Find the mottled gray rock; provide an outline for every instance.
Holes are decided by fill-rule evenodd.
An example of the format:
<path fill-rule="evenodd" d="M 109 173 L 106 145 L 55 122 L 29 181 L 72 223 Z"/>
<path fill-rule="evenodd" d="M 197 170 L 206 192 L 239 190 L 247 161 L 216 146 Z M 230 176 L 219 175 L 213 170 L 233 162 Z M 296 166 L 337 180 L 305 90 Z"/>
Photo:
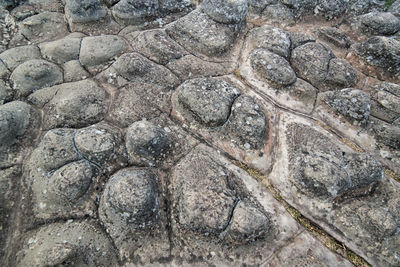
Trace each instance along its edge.
<path fill-rule="evenodd" d="M 354 1 L 350 1 L 350 5 L 348 9 L 348 13 L 350 14 L 359 15 L 364 14 L 370 12 L 374 12 L 385 11 L 386 7 L 386 5 L 385 0 L 352 0 Z"/>
<path fill-rule="evenodd" d="M 360 25 L 359 27 L 362 32 L 367 33 L 373 35 L 392 35 L 400 30 L 400 19 L 389 12 L 372 12 L 358 17 L 357 16 L 356 21 L 359 21 Z"/>
<path fill-rule="evenodd" d="M 334 58 L 329 61 L 329 67 L 324 86 L 320 89 L 324 91 L 328 89 L 333 90 L 351 87 L 355 86 L 358 83 L 359 79 L 358 75 L 355 69 L 345 60 L 337 58 Z"/>
<path fill-rule="evenodd" d="M 375 123 L 375 125 L 373 129 L 378 141 L 392 149 L 400 149 L 400 127 L 398 126 L 392 125 L 385 123 Z"/>
<path fill-rule="evenodd" d="M 242 243 L 246 243 L 254 241 L 260 236 L 268 232 L 271 227 L 270 219 L 269 219 L 267 214 L 264 213 L 253 204 L 250 202 L 245 200 L 243 201 L 239 201 L 233 211 L 232 215 L 231 222 L 227 230 L 227 235 L 235 242 Z"/>
<path fill-rule="evenodd" d="M 400 116 L 400 86 L 396 84 L 384 82 L 375 86 L 373 91 L 371 95 L 371 115 L 378 118 L 383 120 L 389 123 L 391 123 Z"/>
<path fill-rule="evenodd" d="M 17 37 L 21 35 L 29 41 L 36 43 L 53 40 L 58 38 L 63 37 L 70 33 L 68 31 L 67 25 L 64 19 L 64 14 L 55 12 L 44 12 L 37 15 L 32 16 L 27 18 L 21 22 L 21 26 L 17 34 Z"/>
<path fill-rule="evenodd" d="M 66 0 L 65 11 L 67 17 L 71 22 L 80 23 L 86 23 L 99 20 L 103 18 L 107 15 L 107 10 L 105 4 L 100 0 Z"/>
<path fill-rule="evenodd" d="M 389 11 L 396 15 L 396 16 L 400 16 L 400 1 L 398 0 L 396 1 L 390 6 Z"/>
<path fill-rule="evenodd" d="M 6 148 L 12 145 L 16 142 L 18 138 L 25 134 L 30 124 L 34 117 L 38 115 L 31 106 L 23 102 L 19 101 L 14 101 L 0 106 L 0 147 Z"/>
<path fill-rule="evenodd" d="M 172 12 L 179 12 L 193 9 L 193 5 L 191 0 L 159 0 L 159 10 L 162 15 L 166 14 L 170 14 Z"/>
<path fill-rule="evenodd" d="M 248 0 L 203 0 L 200 6 L 201 10 L 202 10 L 214 20 L 221 23 L 232 24 L 236 24 L 245 21 L 248 10 Z"/>
<path fill-rule="evenodd" d="M 289 63 L 286 59 L 276 54 L 272 53 L 267 50 L 263 49 L 257 49 L 251 54 L 250 58 L 251 62 L 251 66 L 258 76 L 258 77 L 271 83 L 276 86 L 284 86 L 292 84 L 296 81 L 296 75 Z"/>
<path fill-rule="evenodd" d="M 200 78 L 187 81 L 177 88 L 174 106 L 175 105 L 189 123 L 197 123 L 206 127 L 215 127 L 222 126 L 227 120 L 230 114 L 231 107 L 236 97 L 240 96 L 240 91 L 227 82 L 216 78 Z"/>
<path fill-rule="evenodd" d="M 349 6 L 349 0 L 320 0 L 317 6 L 316 7 L 316 13 L 323 13 L 321 14 L 329 19 L 332 19 L 340 16 L 344 14 L 348 8 Z"/>
<path fill-rule="evenodd" d="M 121 54 L 127 49 L 127 45 L 121 37 L 113 35 L 105 35 L 101 36 L 86 37 L 84 39 L 83 37 L 80 52 L 79 59 L 82 65 L 91 69 L 101 68 L 103 64 L 107 64 L 117 56 Z"/>
<path fill-rule="evenodd" d="M 246 149 L 261 149 L 267 140 L 269 128 L 267 118 L 259 106 L 254 100 L 254 99 L 248 96 L 239 96 L 234 102 L 230 116 L 224 127 L 224 131 L 226 131 L 229 138 L 234 140 L 242 147 Z"/>
<path fill-rule="evenodd" d="M 166 29 L 167 33 L 176 41 L 187 49 L 212 56 L 220 56 L 228 51 L 234 43 L 238 32 L 237 26 L 233 25 L 227 25 L 216 22 L 211 19 L 205 14 L 197 10 L 195 10 L 177 21 L 167 26 Z"/>
<path fill-rule="evenodd" d="M 63 67 L 64 73 L 64 82 L 73 82 L 86 79 L 86 78 L 90 77 L 90 75 L 82 66 L 79 61 L 80 60 L 70 60 L 72 61 L 65 62 L 62 67 Z"/>
<path fill-rule="evenodd" d="M 164 31 L 160 30 L 151 30 L 149 31 L 141 32 L 138 36 L 136 40 L 136 44 L 134 48 L 136 51 L 141 53 L 150 59 L 160 64 L 164 65 L 171 61 L 181 58 L 187 54 L 184 49 L 172 40 Z"/>
<path fill-rule="evenodd" d="M 63 74 L 61 69 L 56 65 L 47 61 L 43 60 L 34 59 L 25 62 L 17 67 L 10 76 L 10 80 L 13 88 L 17 97 L 24 97 L 39 89 L 52 86 L 63 82 Z"/>
<path fill-rule="evenodd" d="M 303 79 L 309 82 L 316 87 L 319 88 L 323 87 L 323 84 L 326 78 L 328 70 L 329 62 L 334 56 L 332 52 L 326 47 L 319 43 L 315 43 L 311 42 L 297 47 L 292 51 L 291 58 L 291 63 L 293 68 L 298 76 Z"/>
<path fill-rule="evenodd" d="M 29 45 L 25 46 L 22 46 L 9 49 L 0 54 L 0 58 L 3 63 L 5 64 L 8 69 L 12 71 L 13 70 L 19 65 L 25 62 L 26 61 L 33 59 L 40 59 L 41 55 L 40 56 L 40 51 L 38 47 L 33 45 Z"/>
<path fill-rule="evenodd" d="M 143 166 L 159 166 L 172 150 L 172 141 L 163 129 L 147 121 L 138 121 L 128 127 L 126 135 L 126 145 L 130 163 L 136 165 Z"/>
<path fill-rule="evenodd" d="M 260 14 L 268 5 L 277 4 L 278 2 L 278 0 L 248 0 L 248 5 L 249 13 L 251 13 Z"/>
<path fill-rule="evenodd" d="M 313 107 L 319 90 L 307 82 L 299 78 L 297 78 L 295 83 L 294 83 L 283 90 L 288 91 L 289 95 L 296 101 L 298 101 L 302 103 L 305 108 L 306 106 L 308 110 L 312 110 Z"/>
<path fill-rule="evenodd" d="M 50 88 L 55 93 L 43 107 L 45 115 L 44 116 L 44 128 L 49 129 L 57 127 L 82 127 L 100 121 L 104 115 L 106 107 L 106 92 L 94 82 L 89 80 L 80 81 L 71 83 L 67 83 Z"/>
<path fill-rule="evenodd" d="M 155 15 L 159 6 L 159 1 L 155 0 L 141 0 L 137 1 L 127 0 L 122 0 L 115 5 L 114 5 L 112 9 L 112 13 L 116 21 L 121 24 L 128 25 L 136 25 L 145 23 L 149 18 Z"/>
<path fill-rule="evenodd" d="M 73 265 L 77 266 L 82 265 L 94 267 L 94 266 L 105 265 L 109 266 L 118 264 L 117 258 L 114 253 L 114 249 L 108 238 L 96 224 L 89 221 L 82 222 L 62 223 L 57 223 L 43 226 L 36 231 L 29 232 L 23 236 L 24 238 L 23 245 L 16 258 L 16 266 L 25 266 L 29 265 L 42 266 L 47 266 L 65 264 Z"/>
<path fill-rule="evenodd" d="M 371 107 L 370 98 L 367 94 L 360 90 L 351 88 L 348 88 L 337 91 L 329 91 L 321 94 L 323 101 L 343 115 L 353 123 L 359 123 L 364 126 L 367 122 L 371 111 Z"/>
<path fill-rule="evenodd" d="M 291 49 L 293 49 L 304 44 L 311 42 L 315 42 L 315 38 L 310 35 L 300 32 L 288 32 L 287 34 L 289 35 L 291 42 Z"/>
<path fill-rule="evenodd" d="M 81 40 L 80 38 L 75 38 L 65 37 L 67 38 L 60 39 L 55 41 L 42 43 L 39 46 L 41 53 L 45 59 L 52 61 L 59 64 L 62 64 L 68 61 L 75 60 L 79 59 L 79 52 L 80 48 Z"/>
<path fill-rule="evenodd" d="M 322 27 L 317 30 L 318 37 L 327 42 L 341 48 L 347 48 L 350 46 L 351 42 L 350 38 L 342 31 L 340 29 L 333 27 Z"/>
<path fill-rule="evenodd" d="M 253 41 L 255 48 L 263 48 L 268 50 L 283 57 L 288 58 L 290 53 L 291 41 L 289 35 L 281 29 L 267 25 L 254 29 L 252 33 Z"/>
<path fill-rule="evenodd" d="M 268 5 L 263 11 L 261 15 L 263 19 L 264 17 L 266 20 L 279 25 L 282 23 L 285 24 L 290 24 L 294 23 L 295 17 L 293 10 L 285 5 L 278 3 L 279 4 Z"/>
<path fill-rule="evenodd" d="M 10 86 L 5 81 L 0 79 L 0 105 L 1 105 L 12 100 L 13 96 L 13 92 Z"/>
<path fill-rule="evenodd" d="M 319 1 L 309 0 L 281 0 L 280 2 L 284 4 L 286 6 L 292 9 L 297 17 L 299 17 L 305 13 L 311 13 L 315 8 L 318 2 Z"/>
<path fill-rule="evenodd" d="M 10 73 L 10 72 L 7 67 L 3 62 L 1 58 L 1 53 L 0 55 L 0 79 L 4 79 L 8 77 Z"/>
<path fill-rule="evenodd" d="M 378 67 L 384 68 L 391 73 L 396 74 L 400 73 L 400 41 L 386 37 L 380 36 L 376 36 L 370 38 L 363 42 L 353 45 L 352 47 L 358 55 L 371 65 Z"/>

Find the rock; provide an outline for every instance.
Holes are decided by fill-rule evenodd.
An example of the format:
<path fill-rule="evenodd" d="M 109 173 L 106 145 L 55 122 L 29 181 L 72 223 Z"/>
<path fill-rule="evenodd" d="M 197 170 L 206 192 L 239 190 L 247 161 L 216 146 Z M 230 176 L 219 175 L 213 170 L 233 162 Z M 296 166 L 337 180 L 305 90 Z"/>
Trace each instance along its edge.
<path fill-rule="evenodd" d="M 352 15 L 361 15 L 370 12 L 374 12 L 385 11 L 386 7 L 385 4 L 386 6 L 385 0 L 352 0 L 354 1 L 350 1 L 350 5 L 348 9 L 348 13 Z"/>
<path fill-rule="evenodd" d="M 99 0 L 86 0 L 82 1 L 76 0 L 66 0 L 65 11 L 67 17 L 71 22 L 78 23 L 86 23 L 95 21 L 99 20 L 103 18 L 107 15 L 107 10 L 104 4 Z"/>
<path fill-rule="evenodd" d="M 27 18 L 21 22 L 21 26 L 18 32 L 19 35 L 21 35 L 29 41 L 35 43 L 53 40 L 58 38 L 63 37 L 69 34 L 67 26 L 62 13 L 52 12 L 44 12 L 37 15 L 32 16 Z"/>
<path fill-rule="evenodd" d="M 370 64 L 374 66 L 383 68 L 392 73 L 396 75 L 400 73 L 400 41 L 386 37 L 382 36 L 376 36 L 370 38 L 363 42 L 353 45 L 352 47 L 358 55 Z"/>
<path fill-rule="evenodd" d="M 25 134 L 29 126 L 31 121 L 35 115 L 38 116 L 34 110 L 31 106 L 23 102 L 19 101 L 14 101 L 0 106 L 0 147 L 5 148 L 9 147 L 15 143 L 19 137 Z"/>
<path fill-rule="evenodd" d="M 52 202 L 61 205 L 65 205 L 66 203 L 73 204 L 79 200 L 83 195 L 85 195 L 89 187 L 92 182 L 92 177 L 95 173 L 92 171 L 92 167 L 88 161 L 84 160 L 73 162 L 63 166 L 55 171 L 48 179 L 46 176 L 47 180 L 40 189 L 43 190 L 43 188 L 47 188 L 47 199 Z"/>
<path fill-rule="evenodd" d="M 160 0 L 159 3 L 159 8 L 160 12 L 162 15 L 172 13 L 186 11 L 191 10 L 193 9 L 193 5 L 191 1 L 189 0 Z"/>
<path fill-rule="evenodd" d="M 47 132 L 43 137 L 38 145 L 33 151 L 29 159 L 27 164 L 28 168 L 31 172 L 35 172 L 39 171 L 48 172 L 59 168 L 71 162 L 78 160 L 79 156 L 77 152 L 74 147 L 73 138 L 74 134 L 74 130 L 70 129 L 54 129 Z"/>
<path fill-rule="evenodd" d="M 18 254 L 16 266 L 24 266 L 33 264 L 39 266 L 59 265 L 62 264 L 94 266 L 105 265 L 114 265 L 118 264 L 117 258 L 114 254 L 114 249 L 108 238 L 96 224 L 90 221 L 82 221 L 84 222 L 60 223 L 55 223 L 43 226 L 36 231 L 29 232 L 25 234 L 22 248 Z M 43 244 L 39 243 L 38 240 L 42 240 Z"/>
<path fill-rule="evenodd" d="M 287 34 L 289 35 L 291 42 L 291 49 L 293 49 L 304 44 L 311 42 L 315 42 L 315 38 L 307 34 L 299 32 L 288 32 Z"/>
<path fill-rule="evenodd" d="M 15 91 L 15 95 L 18 97 L 24 97 L 39 89 L 52 86 L 63 82 L 63 74 L 61 69 L 56 65 L 44 60 L 34 59 L 25 62 L 17 67 L 12 73 L 10 77 L 11 82 Z"/>
<path fill-rule="evenodd" d="M 264 18 L 268 21 L 277 24 L 293 24 L 295 19 L 295 15 L 293 13 L 292 9 L 282 4 L 278 3 L 279 4 L 268 5 L 261 14 L 262 18 Z"/>
<path fill-rule="evenodd" d="M 396 84 L 384 82 L 375 86 L 373 91 L 371 95 L 371 115 L 378 118 L 383 120 L 389 123 L 393 123 L 395 119 L 400 116 L 400 86 Z"/>
<path fill-rule="evenodd" d="M 268 5 L 277 4 L 278 2 L 278 0 L 248 0 L 248 5 L 249 13 L 260 14 Z"/>
<path fill-rule="evenodd" d="M 318 88 L 323 88 L 323 85 L 326 78 L 329 64 L 329 62 L 334 56 L 332 52 L 326 47 L 319 43 L 315 43 L 311 42 L 297 47 L 292 51 L 291 58 L 291 64 L 297 75 L 301 78 L 309 82 L 313 85 Z"/>
<path fill-rule="evenodd" d="M 44 128 L 49 129 L 57 127 L 81 127 L 98 122 L 102 119 L 105 113 L 106 105 L 106 92 L 94 82 L 90 80 L 81 81 L 70 83 L 66 83 L 52 88 L 56 93 L 44 106 Z"/>
<path fill-rule="evenodd" d="M 232 105 L 235 99 L 240 95 L 240 91 L 230 84 L 220 79 L 214 78 L 199 78 L 186 81 L 176 89 L 176 97 L 174 101 L 175 108 L 178 108 L 186 120 L 191 123 L 197 123 L 206 127 L 215 127 L 222 126 L 228 119 Z"/>
<path fill-rule="evenodd" d="M 100 212 L 102 220 L 112 220 L 116 224 L 123 223 L 134 229 L 151 229 L 156 223 L 159 217 L 158 210 L 160 200 L 158 194 L 158 178 L 153 170 L 145 169 L 138 169 L 131 168 L 121 170 L 111 176 L 102 196 L 100 204 Z"/>
<path fill-rule="evenodd" d="M 326 77 L 325 84 L 324 88 L 320 88 L 324 91 L 328 89 L 334 90 L 339 89 L 351 87 L 355 86 L 358 83 L 359 79 L 358 75 L 355 69 L 345 60 L 337 58 L 334 58 L 329 61 L 329 66 L 328 73 Z"/>
<path fill-rule="evenodd" d="M 350 46 L 351 42 L 350 38 L 342 31 L 340 29 L 333 27 L 323 27 L 319 29 L 318 29 L 317 33 L 319 38 L 340 48 L 347 48 Z"/>
<path fill-rule="evenodd" d="M 296 81 L 296 75 L 289 63 L 286 59 L 276 54 L 270 52 L 264 49 L 256 49 L 251 55 L 250 62 L 251 60 L 251 66 L 258 76 L 258 77 L 271 83 L 275 86 L 284 86 L 292 84 Z"/>
<path fill-rule="evenodd" d="M 318 13 L 316 14 L 321 13 L 326 17 L 329 19 L 337 18 L 338 17 L 345 13 L 349 6 L 349 0 L 320 0 L 317 6 L 316 7 L 316 11 L 313 12 Z"/>
<path fill-rule="evenodd" d="M 230 180 L 235 178 L 228 174 L 228 171 L 214 159 L 207 155 L 205 151 L 198 149 L 188 155 L 179 163 L 172 176 L 172 199 L 175 210 L 177 223 L 184 229 L 199 232 L 203 234 L 208 234 L 217 235 L 226 229 L 230 221 L 231 214 L 236 203 L 236 192 L 229 187 Z"/>
<path fill-rule="evenodd" d="M 10 73 L 10 72 L 6 66 L 3 62 L 2 60 L 1 62 L 1 53 L 0 55 L 0 79 L 4 79 L 8 78 L 8 77 Z"/>
<path fill-rule="evenodd" d="M 359 20 L 360 26 L 360 30 L 365 33 L 373 35 L 392 35 L 400 30 L 400 19 L 389 12 L 373 12 L 366 14 L 355 19 Z"/>
<path fill-rule="evenodd" d="M 147 121 L 138 121 L 129 126 L 127 130 L 126 137 L 126 145 L 130 163 L 136 165 L 143 166 L 159 166 L 164 159 L 168 156 L 172 149 L 172 142 L 165 131 L 161 128 Z"/>
<path fill-rule="evenodd" d="M 353 123 L 358 123 L 362 125 L 366 125 L 371 111 L 371 107 L 370 98 L 367 94 L 360 90 L 351 88 L 347 88 L 339 91 L 331 91 L 321 94 L 323 101 L 343 115 Z"/>
<path fill-rule="evenodd" d="M 396 1 L 390 6 L 389 11 L 393 13 L 394 15 L 399 16 L 400 16 L 400 1 L 396 0 L 398 1 Z"/>
<path fill-rule="evenodd" d="M 244 242 L 245 243 L 251 242 L 253 241 L 267 232 L 268 232 L 271 227 L 271 223 L 269 217 L 250 202 L 246 201 L 239 201 L 233 211 L 231 222 L 228 228 L 227 233 L 230 238 L 235 241 L 240 243 Z"/>
<path fill-rule="evenodd" d="M 378 238 L 387 237 L 393 235 L 397 228 L 396 222 L 391 214 L 387 211 L 383 209 L 375 207 L 372 208 L 363 206 L 358 209 L 357 214 L 359 214 L 364 227 L 368 230 L 368 232 L 373 234 L 373 236 Z"/>
<path fill-rule="evenodd" d="M 107 63 L 116 57 L 120 55 L 127 49 L 127 45 L 121 37 L 113 35 L 105 35 L 101 36 L 86 37 L 84 39 L 83 37 L 81 46 L 79 59 L 82 65 L 90 69 L 101 68 L 102 65 Z"/>
<path fill-rule="evenodd" d="M 67 38 L 60 39 L 55 41 L 42 43 L 39 46 L 41 52 L 44 58 L 54 62 L 60 64 L 73 60 L 77 60 L 79 57 L 79 52 L 80 48 L 81 40 L 80 38 L 75 38 L 65 37 Z"/>
<path fill-rule="evenodd" d="M 238 30 L 236 26 L 232 25 L 227 25 L 216 22 L 212 20 L 205 14 L 197 10 L 194 11 L 173 23 L 166 26 L 167 33 L 178 43 L 191 51 L 196 51 L 211 56 L 220 56 L 226 53 L 233 45 L 237 36 Z"/>
<path fill-rule="evenodd" d="M 303 107 L 309 112 L 311 112 L 314 106 L 316 97 L 317 97 L 318 91 L 316 88 L 307 82 L 299 78 L 297 78 L 295 83 L 294 83 L 283 90 L 288 91 L 288 94 L 296 101 L 300 102 Z"/>
<path fill-rule="evenodd" d="M 4 104 L 7 102 L 11 101 L 13 97 L 13 92 L 11 88 L 7 83 L 0 79 L 0 105 Z"/>
<path fill-rule="evenodd" d="M 0 59 L 6 66 L 9 70 L 13 71 L 16 67 L 25 62 L 32 59 L 39 59 L 41 58 L 40 51 L 38 47 L 33 45 L 28 45 L 26 46 L 22 46 L 9 49 L 4 52 L 0 54 Z"/>
<path fill-rule="evenodd" d="M 127 0 L 122 0 L 112 7 L 112 13 L 116 21 L 121 24 L 126 25 L 136 25 L 145 23 L 149 18 L 155 15 L 158 9 L 159 5 L 159 1 L 155 0 L 141 0 L 137 1 Z"/>
<path fill-rule="evenodd" d="M 184 49 L 171 39 L 164 31 L 158 30 L 152 30 L 148 31 L 142 32 L 137 36 L 136 42 L 135 49 L 142 54 L 148 58 L 160 64 L 164 65 L 171 61 L 181 58 L 187 54 Z"/>
<path fill-rule="evenodd" d="M 400 149 L 400 127 L 397 126 L 384 123 L 380 123 L 382 124 L 376 124 L 373 129 L 376 136 L 379 142 L 393 149 Z"/>
<path fill-rule="evenodd" d="M 268 50 L 271 52 L 283 57 L 288 58 L 290 53 L 291 41 L 289 35 L 285 32 L 278 28 L 273 27 L 268 25 L 265 25 L 252 31 L 252 35 L 253 41 L 255 48 L 263 48 Z"/>
<path fill-rule="evenodd" d="M 239 96 L 234 102 L 231 113 L 228 120 L 224 126 L 224 131 L 226 131 L 229 139 L 234 140 L 242 147 L 246 149 L 261 149 L 264 145 L 268 137 L 268 132 L 269 128 L 267 119 L 265 115 L 254 99 L 248 96 Z"/>
<path fill-rule="evenodd" d="M 70 60 L 72 61 L 65 62 L 62 67 L 63 67 L 64 71 L 64 82 L 68 83 L 69 82 L 73 82 L 86 79 L 86 78 L 90 77 L 90 75 L 82 66 L 79 61 L 80 60 Z"/>
<path fill-rule="evenodd" d="M 248 1 L 246 0 L 205 0 L 200 4 L 200 9 L 202 10 L 214 20 L 221 23 L 232 24 L 236 24 L 245 21 L 248 10 Z"/>

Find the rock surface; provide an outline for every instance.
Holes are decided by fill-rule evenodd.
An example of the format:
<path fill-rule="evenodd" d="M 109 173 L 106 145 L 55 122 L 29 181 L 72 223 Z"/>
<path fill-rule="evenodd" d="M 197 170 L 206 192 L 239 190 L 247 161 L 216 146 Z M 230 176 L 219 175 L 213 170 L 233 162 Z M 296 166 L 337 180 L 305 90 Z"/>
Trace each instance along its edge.
<path fill-rule="evenodd" d="M 0 2 L 0 266 L 346 266 L 400 266 L 400 93 L 399 0 L 387 8 L 384 0 L 202 0 L 39 0 Z"/>

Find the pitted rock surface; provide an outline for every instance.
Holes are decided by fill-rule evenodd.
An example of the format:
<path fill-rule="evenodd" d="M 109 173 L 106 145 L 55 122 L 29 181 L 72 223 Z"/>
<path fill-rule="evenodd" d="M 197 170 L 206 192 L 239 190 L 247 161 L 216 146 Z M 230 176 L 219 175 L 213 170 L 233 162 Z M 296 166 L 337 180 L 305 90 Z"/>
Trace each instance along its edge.
<path fill-rule="evenodd" d="M 352 266 L 400 266 L 400 18 L 400 1 L 368 0 L 201 0 L 63 0 L 0 1 L 0 266 Z M 333 237 L 338 242 L 333 252 L 330 243 Z"/>

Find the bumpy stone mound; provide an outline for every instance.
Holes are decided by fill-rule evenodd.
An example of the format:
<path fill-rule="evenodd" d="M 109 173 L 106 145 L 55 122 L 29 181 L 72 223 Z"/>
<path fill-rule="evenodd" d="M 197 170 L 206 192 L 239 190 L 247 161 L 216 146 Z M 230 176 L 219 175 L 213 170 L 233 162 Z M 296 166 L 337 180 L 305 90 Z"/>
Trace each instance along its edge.
<path fill-rule="evenodd" d="M 384 0 L 201 0 L 40 0 L 0 1 L 0 211 L 0 266 L 351 266 L 364 260 L 374 266 L 400 266 L 400 213 L 400 93 L 399 0 L 387 8 Z M 341 243 L 335 253 L 318 240 L 318 236 L 333 238 Z M 349 249 L 359 256 L 356 261 L 345 252 Z M 319 228 L 316 238 L 313 224 Z"/>

